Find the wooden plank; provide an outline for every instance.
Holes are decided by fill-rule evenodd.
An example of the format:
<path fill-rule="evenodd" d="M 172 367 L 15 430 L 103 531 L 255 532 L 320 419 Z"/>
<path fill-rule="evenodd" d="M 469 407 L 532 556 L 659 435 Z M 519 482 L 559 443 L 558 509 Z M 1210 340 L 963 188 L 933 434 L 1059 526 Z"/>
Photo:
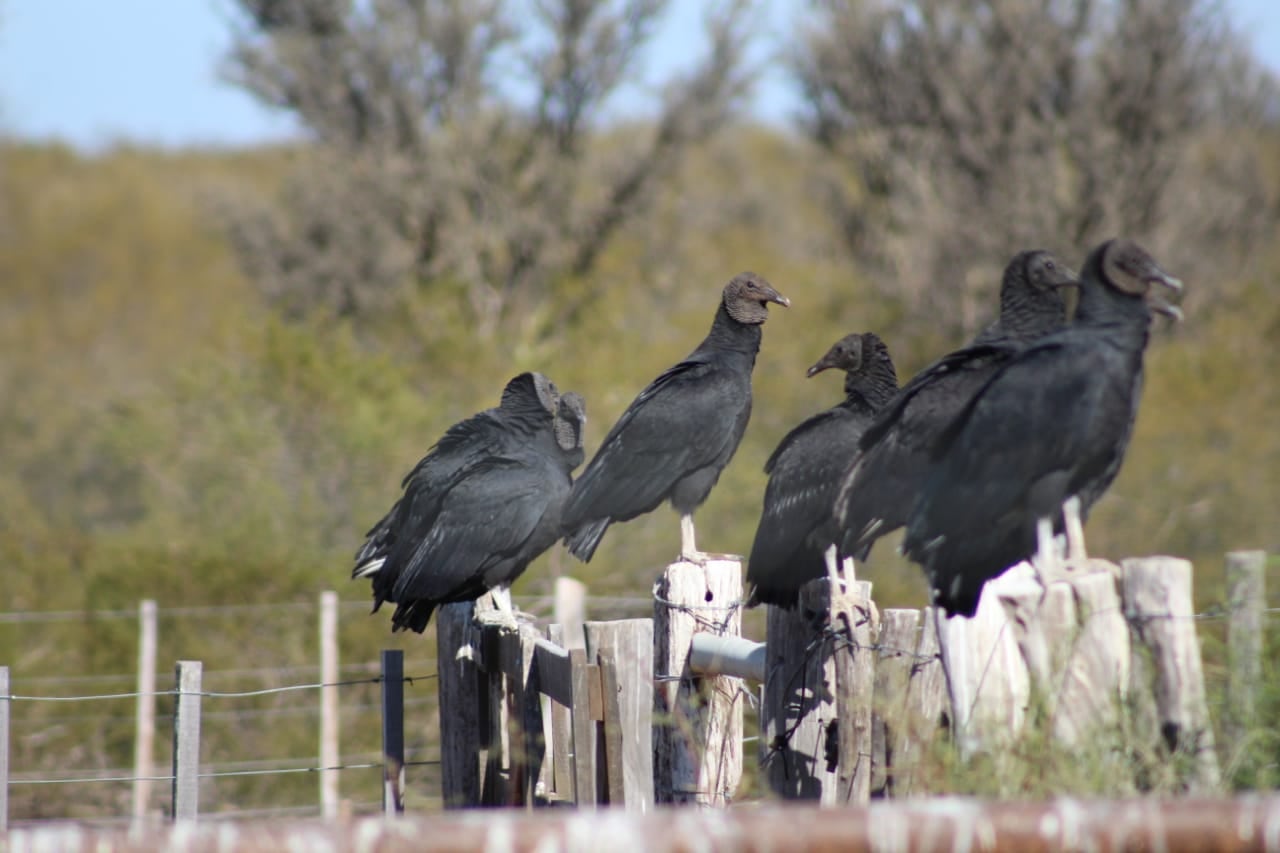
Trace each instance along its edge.
<path fill-rule="evenodd" d="M 653 738 L 654 680 L 654 627 L 652 619 L 630 619 L 607 622 L 586 622 L 585 629 L 588 656 L 598 655 L 607 647 L 611 648 L 617 681 L 617 698 L 621 731 L 625 733 L 622 743 L 622 801 L 629 811 L 646 811 L 654 805 Z M 616 781 L 610 776 L 610 784 Z"/>
<path fill-rule="evenodd" d="M 553 700 L 550 714 L 552 767 L 552 786 L 557 800 L 571 802 L 575 799 L 572 765 L 572 740 L 573 734 L 571 713 L 572 697 L 572 670 L 568 652 L 563 655 L 564 681 L 565 687 L 562 698 Z M 535 653 L 535 659 L 540 670 L 542 690 L 547 693 L 552 676 L 542 670 L 545 665 L 550 671 L 561 666 L 559 653 L 552 656 L 545 653 L 543 647 L 539 646 Z M 561 625 L 552 625 L 547 628 L 548 639 L 553 646 L 563 639 Z"/>
<path fill-rule="evenodd" d="M 791 610 L 770 606 L 767 615 L 767 668 L 761 707 L 761 759 L 770 789 L 777 795 L 787 799 L 816 800 L 825 804 L 835 804 L 838 790 L 837 762 L 834 754 L 828 755 L 828 743 L 834 746 L 836 727 L 834 640 L 826 629 L 830 604 L 830 584 L 826 579 L 807 583 L 799 593 L 797 606 Z"/>
<path fill-rule="evenodd" d="M 572 688 L 571 719 L 573 746 L 571 754 L 573 767 L 574 799 L 579 807 L 594 807 L 598 801 L 596 786 L 597 773 L 596 766 L 595 724 L 590 712 L 590 686 L 591 676 L 585 650 L 575 649 L 569 651 L 572 670 Z"/>
<path fill-rule="evenodd" d="M 1226 578 L 1228 589 L 1227 653 L 1228 665 L 1228 732 L 1232 744 L 1241 744 L 1249 731 L 1256 723 L 1256 693 L 1262 679 L 1263 619 L 1265 604 L 1265 576 L 1266 552 L 1259 550 L 1230 552 L 1226 556 Z"/>
<path fill-rule="evenodd" d="M 706 806 L 723 806 L 732 801 L 742 775 L 742 753 L 743 697 L 741 679 L 725 676 L 697 678 L 689 669 L 688 660 L 693 635 L 699 631 L 733 635 L 741 634 L 742 569 L 739 559 L 709 559 L 703 566 L 681 561 L 668 566 L 654 587 L 655 696 L 654 737 L 655 800 L 660 803 L 690 803 Z"/>
<path fill-rule="evenodd" d="M 845 641 L 836 649 L 836 702 L 838 742 L 838 804 L 864 804 L 869 800 L 872 757 L 872 709 L 874 690 L 876 653 L 874 647 L 879 634 L 879 614 L 871 599 L 872 584 L 867 581 L 854 581 L 844 597 L 841 614 L 833 614 L 832 627 L 842 634 Z"/>
<path fill-rule="evenodd" d="M 499 635 L 500 666 L 505 692 L 506 705 L 508 804 L 532 807 L 535 801 L 537 782 L 542 773 L 546 751 L 542 710 L 539 669 L 533 664 L 538 643 L 546 644 L 534 626 L 521 622 L 518 631 L 502 630 Z"/>
<path fill-rule="evenodd" d="M 482 612 L 493 605 L 490 596 L 483 596 L 477 603 L 476 615 L 479 620 L 483 663 L 481 667 L 482 689 L 482 744 L 484 748 L 485 764 L 484 782 L 481 792 L 481 806 L 509 806 L 511 797 L 509 772 L 511 757 L 508 723 L 508 708 L 506 682 L 502 668 L 502 638 L 505 632 L 501 626 L 479 618 Z"/>
<path fill-rule="evenodd" d="M 586 601 L 587 589 L 586 585 L 572 578 L 563 576 L 556 578 L 554 586 L 554 605 L 553 618 L 555 623 L 562 626 L 564 640 L 561 644 L 567 649 L 586 648 L 583 626 L 586 620 Z"/>
<path fill-rule="evenodd" d="M 337 817 L 339 806 L 339 771 L 335 768 L 340 765 L 339 740 L 339 693 L 336 684 L 339 672 L 338 655 L 338 599 L 335 591 L 324 591 L 320 595 L 319 643 L 321 683 L 327 686 L 320 687 L 319 792 L 322 818 L 333 819 Z"/>
<path fill-rule="evenodd" d="M 177 697 L 174 721 L 172 804 L 174 820 L 196 820 L 198 812 L 200 740 L 201 722 L 202 663 L 198 661 L 179 661 L 176 666 L 176 681 Z"/>
<path fill-rule="evenodd" d="M 439 727 L 441 758 L 442 799 L 445 809 L 471 807 L 480 804 L 485 766 L 482 762 L 483 743 L 488 741 L 487 732 L 482 732 L 482 709 L 487 700 L 487 678 L 482 695 L 482 674 L 478 666 L 480 634 L 473 627 L 474 602 L 441 605 L 436 614 Z"/>
<path fill-rule="evenodd" d="M 147 819 L 153 782 L 156 704 L 157 624 L 156 601 L 148 599 L 139 603 L 139 635 L 134 773 L 131 814 L 135 825 Z"/>
<path fill-rule="evenodd" d="M 599 649 L 598 662 L 604 715 L 601 740 L 604 746 L 603 774 L 606 782 L 600 789 L 604 796 L 604 802 L 618 806 L 626 806 L 624 743 L 619 678 L 614 649 L 609 647 Z"/>
<path fill-rule="evenodd" d="M 1221 787 L 1221 778 L 1205 697 L 1199 642 L 1196 636 L 1191 594 L 1192 567 L 1189 561 L 1171 557 L 1126 558 L 1122 563 L 1122 589 L 1126 616 L 1150 651 L 1155 672 L 1155 698 L 1160 730 L 1168 747 L 1190 757 L 1190 769 L 1186 782 L 1191 791 L 1214 791 Z"/>
<path fill-rule="evenodd" d="M 875 669 L 874 698 L 872 713 L 872 775 L 870 783 L 870 796 L 892 796 L 895 788 L 895 764 L 899 757 L 896 753 L 897 742 L 907 724 L 907 692 L 919 639 L 920 611 L 915 609 L 887 609 L 881 613 L 882 620 Z"/>

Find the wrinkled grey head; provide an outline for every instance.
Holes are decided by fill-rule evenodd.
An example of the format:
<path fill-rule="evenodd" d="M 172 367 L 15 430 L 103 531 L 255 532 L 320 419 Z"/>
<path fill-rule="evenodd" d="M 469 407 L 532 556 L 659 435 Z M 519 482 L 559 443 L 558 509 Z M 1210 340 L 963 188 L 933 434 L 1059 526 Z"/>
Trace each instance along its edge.
<path fill-rule="evenodd" d="M 768 316 L 767 304 L 772 302 L 786 307 L 790 306 L 790 301 L 775 290 L 763 276 L 750 272 L 743 272 L 734 277 L 724 288 L 722 296 L 723 304 L 729 316 L 734 320 L 742 324 L 757 325 L 764 323 Z"/>
<path fill-rule="evenodd" d="M 1000 294 L 1000 314 L 997 323 L 1000 333 L 1014 337 L 1032 339 L 1053 330 L 1065 322 L 1066 304 L 1061 288 L 1078 286 L 1079 280 L 1075 272 L 1049 252 L 1042 250 L 1022 251 L 1014 256 L 1004 270 Z"/>
<path fill-rule="evenodd" d="M 847 371 L 856 371 L 862 366 L 864 343 L 862 334 L 849 334 L 834 343 L 826 353 L 806 371 L 806 377 L 810 378 L 827 369 L 839 369 Z"/>
<path fill-rule="evenodd" d="M 554 383 L 542 374 L 531 372 L 524 372 L 509 381 L 503 391 L 500 406 L 501 410 L 515 412 L 541 412 L 554 416 L 556 412 L 559 395 Z"/>
<path fill-rule="evenodd" d="M 554 428 L 557 444 L 569 457 L 571 469 L 581 464 L 584 458 L 584 430 L 586 421 L 585 400 L 575 392 L 570 391 L 562 395 L 559 400 L 557 415 Z"/>
<path fill-rule="evenodd" d="M 1182 320 L 1182 311 L 1165 300 L 1169 292 L 1180 293 L 1183 288 L 1182 282 L 1165 272 L 1148 252 L 1131 239 L 1118 238 L 1109 241 L 1094 249 L 1086 261 L 1085 276 L 1101 282 L 1111 289 L 1127 295 L 1142 298 L 1150 309 L 1178 320 Z"/>

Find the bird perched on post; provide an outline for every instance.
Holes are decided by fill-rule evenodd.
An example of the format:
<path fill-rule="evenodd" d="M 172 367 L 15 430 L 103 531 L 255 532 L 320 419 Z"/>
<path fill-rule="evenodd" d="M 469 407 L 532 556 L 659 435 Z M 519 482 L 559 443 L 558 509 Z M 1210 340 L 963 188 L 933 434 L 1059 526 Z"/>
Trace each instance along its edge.
<path fill-rule="evenodd" d="M 438 604 L 474 600 L 493 589 L 504 624 L 515 623 L 506 590 L 530 563 L 560 538 L 560 513 L 571 487 L 570 472 L 583 461 L 582 437 L 586 405 L 573 391 L 560 396 L 552 382 L 540 374 L 524 373 L 508 382 L 500 405 L 453 425 L 404 480 L 404 494 L 371 530 L 357 555 L 352 577 L 372 577 L 375 613 L 385 600 L 398 604 L 392 617 L 393 631 L 407 628 L 422 633 Z"/>
<path fill-rule="evenodd" d="M 769 458 L 764 469 L 769 476 L 761 516 L 748 562 L 747 580 L 751 588 L 747 606 L 765 603 L 787 607 L 795 606 L 800 586 L 825 574 L 836 575 L 834 537 L 831 509 L 847 459 L 853 455 L 863 431 L 898 389 L 897 376 L 887 348 L 877 334 L 867 333 L 849 335 L 836 342 L 807 372 L 808 378 L 830 368 L 845 370 L 844 401 L 809 418 L 787 433 Z"/>
<path fill-rule="evenodd" d="M 726 285 L 709 334 L 688 357 L 665 371 L 644 389 L 617 420 L 576 482 L 564 510 L 564 531 L 572 555 L 589 562 L 609 525 L 648 513 L 668 499 L 681 518 L 681 558 L 703 563 L 707 556 L 697 550 L 692 514 L 705 500 L 739 445 L 751 411 L 751 374 L 760 345 L 769 302 L 785 306 L 791 304 L 760 275 L 744 271 Z"/>
<path fill-rule="evenodd" d="M 915 375 L 862 434 L 856 453 L 850 454 L 834 508 L 836 539 L 841 555 L 864 561 L 875 541 L 906 523 L 928 472 L 932 447 L 940 434 L 974 394 L 1004 364 L 1029 343 L 1064 326 L 1066 309 L 1060 288 L 1079 284 L 1075 273 L 1046 250 L 1019 252 L 1007 265 L 1002 278 L 999 316 L 970 344 L 943 357 Z"/>
<path fill-rule="evenodd" d="M 1166 273 L 1145 250 L 1131 240 L 1115 238 L 1092 250 L 1081 271 L 1080 298 L 1072 324 L 1033 343 L 1000 368 L 968 403 L 938 439 L 930 471 L 909 521 L 903 552 L 926 570 L 936 604 L 951 614 L 973 615 L 984 583 L 1039 550 L 1042 574 L 1050 570 L 1052 530 L 1061 520 L 1065 504 L 1076 504 L 1082 520 L 1119 471 L 1132 432 L 1141 393 L 1144 354 L 1154 311 L 1180 320 L 1181 310 L 1165 301 L 1166 291 L 1181 291 L 1181 283 Z"/>

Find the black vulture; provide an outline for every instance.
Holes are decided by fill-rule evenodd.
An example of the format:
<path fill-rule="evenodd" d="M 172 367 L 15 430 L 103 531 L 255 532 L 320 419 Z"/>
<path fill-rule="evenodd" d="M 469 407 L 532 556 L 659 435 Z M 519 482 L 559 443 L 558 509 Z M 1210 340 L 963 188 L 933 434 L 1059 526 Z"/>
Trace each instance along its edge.
<path fill-rule="evenodd" d="M 556 542 L 560 534 L 560 513 L 571 487 L 570 471 L 581 463 L 585 407 L 581 397 L 571 392 L 559 397 L 553 384 L 542 375 L 525 373 L 509 382 L 500 405 L 453 426 L 404 481 L 404 495 L 372 530 L 358 554 L 353 577 L 372 576 L 375 612 L 385 600 L 398 604 L 392 618 L 393 630 L 423 631 L 438 604 L 474 600 L 494 589 L 505 622 L 515 621 L 505 592 L 531 561 Z"/>
<path fill-rule="evenodd" d="M 800 587 L 829 573 L 836 574 L 831 509 L 847 459 L 855 453 L 861 433 L 899 388 L 895 369 L 885 344 L 875 333 L 846 335 L 806 372 L 809 378 L 830 367 L 845 370 L 844 401 L 805 420 L 783 438 L 763 468 L 769 476 L 762 513 L 748 562 L 747 581 L 751 588 L 747 606 L 765 603 L 786 607 L 794 607 Z"/>
<path fill-rule="evenodd" d="M 574 556 L 589 562 L 609 525 L 648 513 L 668 499 L 681 518 L 681 557 L 700 563 L 706 559 L 696 548 L 692 514 L 705 500 L 740 443 L 751 411 L 751 374 L 761 342 L 768 303 L 790 305 L 762 276 L 744 271 L 726 285 L 709 334 L 688 357 L 659 375 L 623 412 L 574 486 L 564 512 L 566 542 Z"/>
<path fill-rule="evenodd" d="M 1066 308 L 1060 288 L 1077 285 L 1076 274 L 1047 251 L 1035 250 L 1018 253 L 1007 265 L 1002 278 L 999 316 L 970 344 L 939 359 L 914 376 L 863 433 L 856 454 L 851 454 L 835 505 L 836 536 L 841 555 L 864 561 L 875 541 L 905 524 L 928 471 L 930 450 L 937 437 L 977 390 L 1005 363 L 1030 342 L 1063 326 Z"/>
<path fill-rule="evenodd" d="M 1164 301 L 1165 290 L 1181 291 L 1181 283 L 1164 272 L 1146 251 L 1130 240 L 1118 239 L 1101 244 L 1088 256 L 1081 274 L 1080 297 L 1072 325 L 1035 342 L 1002 367 L 982 388 L 940 436 L 931 469 L 909 521 L 903 551 L 926 570 L 936 604 L 950 614 L 973 615 L 985 582 L 1036 552 L 1051 554 L 1048 542 L 1069 498 L 1079 501 L 1081 518 L 1116 477 L 1132 432 L 1142 385 L 1143 356 L 1154 311 L 1180 318 L 1180 310 Z"/>

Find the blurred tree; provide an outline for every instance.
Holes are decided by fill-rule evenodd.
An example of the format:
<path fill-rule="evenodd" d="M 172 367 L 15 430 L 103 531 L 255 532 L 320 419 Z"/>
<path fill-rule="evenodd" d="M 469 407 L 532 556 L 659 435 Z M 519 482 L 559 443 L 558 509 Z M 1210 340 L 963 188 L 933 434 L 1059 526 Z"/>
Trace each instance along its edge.
<path fill-rule="evenodd" d="M 951 334 L 971 333 L 989 314 L 1001 262 L 1020 248 L 1039 246 L 1082 255 L 1095 241 L 1119 232 L 1136 236 L 1186 279 L 1213 270 L 1208 283 L 1224 279 L 1221 263 L 1243 258 L 1268 232 L 1277 210 L 1261 177 L 1254 130 L 1267 120 L 1274 91 L 1217 1 L 1199 0 L 823 0 L 803 36 L 793 66 L 806 97 L 806 131 L 840 169 L 826 186 L 851 254 L 879 274 L 884 292 L 907 312 L 925 311 Z"/>
<path fill-rule="evenodd" d="M 454 0 L 235 0 L 240 15 L 226 71 L 231 80 L 268 105 L 290 112 L 315 142 L 286 186 L 283 206 L 236 204 L 231 222 L 235 245 L 249 274 L 291 314 L 319 308 L 346 316 L 393 304 L 408 282 L 459 287 L 480 330 L 488 335 L 541 300 L 558 277 L 587 275 L 620 227 L 646 209 L 657 186 L 672 174 L 689 149 L 723 125 L 749 81 L 742 62 L 748 2 L 735 0 L 707 19 L 711 50 L 688 71 L 664 81 L 661 111 L 651 126 L 632 129 L 617 146 L 588 146 L 592 131 L 619 88 L 641 84 L 641 56 L 667 3 L 663 0 L 562 0 L 458 2 Z"/>

